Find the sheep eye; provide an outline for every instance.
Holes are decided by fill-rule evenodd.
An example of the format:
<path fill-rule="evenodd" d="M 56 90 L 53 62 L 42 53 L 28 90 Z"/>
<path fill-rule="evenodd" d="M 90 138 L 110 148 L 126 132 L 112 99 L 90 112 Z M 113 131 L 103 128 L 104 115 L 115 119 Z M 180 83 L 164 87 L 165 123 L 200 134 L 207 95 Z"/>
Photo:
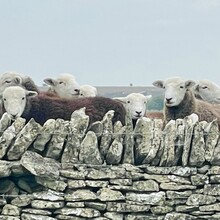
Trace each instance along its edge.
<path fill-rule="evenodd" d="M 165 86 L 163 86 L 163 89 L 165 89 Z"/>
<path fill-rule="evenodd" d="M 59 81 L 59 84 L 63 84 L 62 80 L 60 83 Z"/>
<path fill-rule="evenodd" d="M 130 101 L 127 101 L 127 103 L 130 103 Z"/>
<path fill-rule="evenodd" d="M 182 89 L 185 87 L 181 86 L 179 87 Z"/>
<path fill-rule="evenodd" d="M 6 101 L 6 98 L 4 98 L 3 101 Z"/>
<path fill-rule="evenodd" d="M 6 79 L 5 83 L 11 83 L 11 81 L 7 80 Z"/>
<path fill-rule="evenodd" d="M 22 97 L 22 100 L 25 100 L 25 97 Z"/>
<path fill-rule="evenodd" d="M 207 89 L 209 87 L 205 86 L 203 87 L 201 88 L 203 89 Z"/>

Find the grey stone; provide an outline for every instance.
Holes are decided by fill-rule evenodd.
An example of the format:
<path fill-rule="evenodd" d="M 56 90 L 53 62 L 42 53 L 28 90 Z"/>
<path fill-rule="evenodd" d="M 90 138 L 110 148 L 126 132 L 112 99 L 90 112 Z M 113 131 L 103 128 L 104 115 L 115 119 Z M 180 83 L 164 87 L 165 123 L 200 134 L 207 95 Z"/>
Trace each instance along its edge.
<path fill-rule="evenodd" d="M 51 201 L 47 200 L 49 201 L 39 200 L 32 200 L 31 204 L 32 208 L 41 209 L 56 209 L 64 207 L 64 201 Z"/>
<path fill-rule="evenodd" d="M 32 195 L 33 198 L 39 200 L 54 201 L 63 201 L 64 199 L 64 193 L 58 192 L 52 190 L 48 190 L 46 191 L 38 192 L 34 192 Z"/>
<path fill-rule="evenodd" d="M 67 208 L 65 207 L 61 209 L 55 211 L 55 214 L 69 215 L 73 215 L 82 217 L 89 218 L 99 217 L 101 215 L 99 211 L 91 208 Z"/>
<path fill-rule="evenodd" d="M 126 199 L 131 201 L 140 203 L 146 205 L 159 205 L 159 204 L 164 202 L 165 200 L 165 192 L 160 191 L 162 192 L 150 193 L 146 194 L 142 193 L 131 193 L 133 192 L 126 193 Z"/>
<path fill-rule="evenodd" d="M 132 179 L 110 179 L 110 183 L 114 185 L 131 186 L 132 184 Z"/>
<path fill-rule="evenodd" d="M 208 184 L 204 186 L 204 193 L 205 195 L 220 196 L 220 185 L 218 184 Z"/>
<path fill-rule="evenodd" d="M 202 123 L 196 123 L 194 127 L 194 131 L 191 148 L 191 151 L 189 159 L 189 163 L 192 167 L 193 166 L 201 167 L 205 161 L 205 147 L 204 132 L 204 128 Z"/>
<path fill-rule="evenodd" d="M 211 175 L 210 178 L 210 183 L 220 183 L 220 175 Z"/>
<path fill-rule="evenodd" d="M 0 177 L 7 177 L 11 175 L 11 171 L 10 166 L 11 168 L 11 163 L 7 161 L 0 160 Z"/>
<path fill-rule="evenodd" d="M 82 179 L 82 180 L 86 178 L 85 177 L 88 173 L 88 171 L 82 172 L 81 172 L 77 170 L 69 169 L 65 169 L 67 170 L 62 169 L 61 171 L 60 169 L 60 175 L 67 178 L 79 180 Z"/>
<path fill-rule="evenodd" d="M 195 218 L 195 220 L 198 218 L 191 215 L 182 213 L 171 212 L 173 213 L 170 213 L 166 214 L 165 218 L 163 219 L 166 220 L 194 220 Z"/>
<path fill-rule="evenodd" d="M 86 135 L 81 144 L 79 156 L 79 161 L 82 163 L 100 165 L 104 162 L 103 161 L 100 154 L 98 147 L 98 141 L 96 136 L 94 132 L 90 131 L 89 130 Z"/>
<path fill-rule="evenodd" d="M 101 188 L 99 187 L 103 188 L 108 186 L 109 184 L 109 182 L 107 181 L 103 181 L 95 180 L 97 181 L 91 180 L 85 180 L 85 182 L 86 186 L 94 188 Z"/>
<path fill-rule="evenodd" d="M 59 172 L 60 164 L 56 161 L 50 158 L 47 158 L 43 157 L 37 153 L 29 151 L 26 151 L 23 155 L 20 162 L 22 163 L 20 164 L 24 167 L 35 176 L 48 177 L 55 179 L 55 178 L 59 177 Z"/>
<path fill-rule="evenodd" d="M 30 214 L 26 213 L 22 213 L 21 216 L 21 220 L 57 220 L 55 218 L 47 216 L 42 215 Z"/>
<path fill-rule="evenodd" d="M 15 216 L 19 216 L 21 211 L 22 210 L 18 207 L 14 205 L 8 204 L 6 204 L 3 208 L 1 214 L 4 215 Z"/>
<path fill-rule="evenodd" d="M 125 198 L 121 192 L 120 191 L 112 190 L 108 188 L 103 188 L 98 191 L 97 192 L 97 198 L 101 201 L 115 201 L 124 200 Z"/>
<path fill-rule="evenodd" d="M 85 207 L 85 203 L 83 202 L 67 202 L 66 205 L 66 207 L 74 208 Z"/>
<path fill-rule="evenodd" d="M 160 188 L 164 190 L 174 190 L 178 191 L 179 190 L 187 190 L 187 189 L 191 190 L 196 189 L 196 186 L 183 184 L 181 185 L 182 184 L 178 184 L 174 182 L 169 182 L 171 183 L 162 183 L 160 184 Z"/>
<path fill-rule="evenodd" d="M 164 216 L 163 215 L 157 216 L 150 214 L 140 214 L 136 213 L 138 214 L 129 214 L 125 216 L 125 220 L 164 220 Z"/>
<path fill-rule="evenodd" d="M 85 202 L 85 206 L 91 208 L 101 211 L 104 211 L 106 208 L 106 204 L 105 203 L 95 202 Z"/>
<path fill-rule="evenodd" d="M 62 166 L 64 167 L 68 167 L 72 165 L 70 164 L 74 164 L 79 163 L 79 152 L 81 145 L 81 143 L 85 135 L 89 122 L 89 115 L 88 117 L 85 113 L 85 108 L 86 107 L 82 108 L 73 112 L 71 117 L 70 124 L 70 128 L 69 134 L 67 138 L 67 142 L 65 146 L 64 151 L 61 158 Z"/>
<path fill-rule="evenodd" d="M 6 130 L 11 124 L 11 119 L 7 112 L 6 112 L 1 116 L 0 121 L 0 132 L 2 132 Z M 1 107 L 0 108 L 2 108 L 2 103 L 0 103 Z M 1 109 L 0 109 L 1 112 L 3 110 Z"/>
<path fill-rule="evenodd" d="M 39 124 L 32 118 L 29 121 L 18 134 L 14 143 L 11 147 L 7 153 L 8 160 L 17 160 L 21 158 L 21 157 L 36 138 L 39 133 L 41 132 L 42 128 L 43 127 Z"/>
<path fill-rule="evenodd" d="M 220 211 L 220 203 L 216 203 L 214 204 L 207 205 L 201 206 L 200 205 L 199 210 L 203 212 L 208 211 Z"/>
<path fill-rule="evenodd" d="M 89 190 L 84 189 L 82 190 L 78 190 L 71 192 L 65 194 L 65 200 L 68 201 L 72 202 L 75 201 L 80 201 L 95 200 L 97 197 L 95 193 Z"/>
<path fill-rule="evenodd" d="M 34 149 L 38 150 L 42 152 L 45 148 L 46 144 L 51 140 L 51 138 L 55 131 L 55 126 L 56 120 L 54 119 L 50 119 L 48 120 L 44 123 L 41 133 L 37 136 L 37 137 L 33 144 Z"/>
<path fill-rule="evenodd" d="M 67 183 L 69 189 L 73 189 L 82 188 L 86 186 L 86 184 L 84 180 L 68 180 Z"/>
<path fill-rule="evenodd" d="M 220 166 L 212 166 L 209 170 L 208 174 L 211 175 L 220 175 Z"/>
<path fill-rule="evenodd" d="M 113 134 L 113 128 L 112 119 L 114 115 L 114 111 L 113 110 L 109 110 L 104 116 L 102 121 L 103 127 L 103 132 L 102 134 L 100 143 L 99 147 L 102 159 L 105 159 L 111 143 L 112 142 Z"/>
<path fill-rule="evenodd" d="M 196 206 L 205 205 L 212 204 L 216 202 L 216 198 L 213 196 L 206 195 L 200 194 L 193 194 L 189 196 L 187 200 L 186 204 L 190 206 Z"/>
<path fill-rule="evenodd" d="M 23 210 L 22 208 L 22 213 L 27 213 L 31 214 L 40 215 L 48 216 L 52 215 L 52 212 L 47 210 L 38 209 L 30 208 L 24 208 Z"/>
<path fill-rule="evenodd" d="M 25 124 L 25 119 L 21 118 L 17 118 L 13 123 L 11 126 L 10 126 L 5 130 L 3 132 L 0 138 L 0 159 L 4 157 L 11 144 L 14 140 L 20 131 L 21 131 Z"/>
<path fill-rule="evenodd" d="M 191 176 L 191 179 L 192 185 L 198 186 L 208 184 L 209 182 L 209 177 L 206 175 L 200 174 L 195 175 Z"/>
<path fill-rule="evenodd" d="M 26 195 L 20 195 L 15 198 L 11 201 L 11 204 L 16 206 L 19 207 L 25 207 L 29 205 L 33 199 L 33 196 L 30 194 Z M 23 209 L 22 210 L 23 212 Z"/>
<path fill-rule="evenodd" d="M 58 214 L 60 215 L 56 215 L 56 219 L 61 220 L 87 220 L 87 218 L 80 217 L 67 215 L 62 215 Z"/>
<path fill-rule="evenodd" d="M 62 151 L 63 151 L 65 139 L 69 132 L 69 121 L 65 121 L 62 119 L 57 118 L 55 122 L 54 133 L 50 141 L 47 145 L 47 149 L 45 155 L 47 157 L 52 158 L 58 160 L 61 156 Z"/>
<path fill-rule="evenodd" d="M 220 140 L 219 138 L 215 147 L 213 155 L 210 162 L 212 165 L 218 165 L 219 167 L 220 163 Z"/>
<path fill-rule="evenodd" d="M 166 191 L 167 198 L 172 200 L 177 199 L 187 199 L 192 193 L 192 191 L 190 190 L 186 190 L 188 191 L 181 191 L 183 192 L 179 191 Z"/>
<path fill-rule="evenodd" d="M 199 207 L 198 206 L 194 206 L 193 204 L 193 206 L 185 205 L 177 205 L 175 208 L 176 212 L 182 212 L 186 213 L 199 210 Z"/>
<path fill-rule="evenodd" d="M 105 211 L 104 216 L 111 220 L 123 220 L 123 214 L 118 213 L 114 212 L 106 212 Z"/>
<path fill-rule="evenodd" d="M 152 206 L 154 207 L 150 207 L 152 208 L 150 209 L 153 214 L 156 215 L 160 215 L 168 213 L 172 211 L 173 211 L 173 207 L 169 206 Z"/>
<path fill-rule="evenodd" d="M 107 150 L 106 159 L 106 163 L 109 164 L 115 164 L 113 165 L 119 164 L 122 158 L 123 148 L 123 138 L 125 130 L 125 127 L 122 127 L 119 131 L 115 131 L 118 133 L 114 134 L 115 138 L 110 146 L 108 152 Z"/>

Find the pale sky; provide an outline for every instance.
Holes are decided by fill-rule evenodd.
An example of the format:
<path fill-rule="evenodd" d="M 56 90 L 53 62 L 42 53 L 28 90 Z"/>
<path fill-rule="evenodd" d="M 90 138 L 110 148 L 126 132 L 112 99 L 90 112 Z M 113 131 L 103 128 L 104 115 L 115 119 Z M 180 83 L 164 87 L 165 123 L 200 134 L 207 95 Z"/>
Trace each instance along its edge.
<path fill-rule="evenodd" d="M 31 76 L 38 85 L 42 84 L 44 79 L 48 77 L 56 78 L 61 73 L 67 72 L 72 73 L 80 84 L 90 84 L 96 86 L 126 86 L 131 83 L 135 86 L 149 86 L 156 80 L 174 76 L 180 76 L 187 79 L 208 79 L 220 84 L 220 0 L 0 0 L 0 74 L 9 71 L 16 71 Z"/>

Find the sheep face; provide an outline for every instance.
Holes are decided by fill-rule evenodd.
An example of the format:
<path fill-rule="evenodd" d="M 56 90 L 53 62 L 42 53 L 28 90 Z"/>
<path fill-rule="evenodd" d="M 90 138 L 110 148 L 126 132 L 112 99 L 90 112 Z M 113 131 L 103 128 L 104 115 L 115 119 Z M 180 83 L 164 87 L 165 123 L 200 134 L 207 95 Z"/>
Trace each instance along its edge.
<path fill-rule="evenodd" d="M 51 90 L 55 92 L 58 96 L 62 98 L 71 99 L 76 98 L 79 94 L 80 88 L 73 75 L 69 74 L 62 74 L 56 79 L 48 78 L 44 79 L 44 82 L 50 86 Z"/>
<path fill-rule="evenodd" d="M 97 89 L 95 87 L 88 85 L 84 85 L 80 86 L 79 98 L 80 97 L 93 97 L 97 96 Z"/>
<path fill-rule="evenodd" d="M 121 97 L 113 98 L 120 101 L 123 103 L 126 110 L 126 112 L 130 113 L 132 118 L 133 119 L 137 119 L 144 116 L 146 111 L 146 105 L 148 100 L 152 97 L 151 95 L 145 96 L 143 94 L 139 93 L 131 93 L 125 97 Z"/>
<path fill-rule="evenodd" d="M 12 119 L 14 119 L 21 116 L 24 111 L 26 105 L 27 97 L 34 96 L 35 96 L 39 93 L 32 91 L 28 91 L 18 86 L 10 86 L 5 89 L 2 95 L 3 104 L 6 111 Z"/>
<path fill-rule="evenodd" d="M 167 107 L 169 107 L 178 106 L 183 100 L 185 96 L 186 91 L 190 89 L 194 84 L 195 86 L 195 82 L 188 80 L 186 81 L 178 77 L 173 77 L 175 78 L 171 78 L 164 81 L 159 80 L 154 82 L 153 83 L 154 86 L 165 89 L 165 93 L 164 102 Z"/>
<path fill-rule="evenodd" d="M 220 87 L 216 84 L 213 82 L 206 80 L 201 80 L 197 82 L 197 83 L 194 87 L 194 93 L 196 97 L 208 102 L 213 103 L 220 103 Z"/>
<path fill-rule="evenodd" d="M 18 73 L 14 72 L 7 72 L 3 74 L 0 77 L 0 94 L 2 94 L 5 89 L 6 88 L 10 86 L 21 85 L 22 83 L 22 79 L 20 75 Z"/>

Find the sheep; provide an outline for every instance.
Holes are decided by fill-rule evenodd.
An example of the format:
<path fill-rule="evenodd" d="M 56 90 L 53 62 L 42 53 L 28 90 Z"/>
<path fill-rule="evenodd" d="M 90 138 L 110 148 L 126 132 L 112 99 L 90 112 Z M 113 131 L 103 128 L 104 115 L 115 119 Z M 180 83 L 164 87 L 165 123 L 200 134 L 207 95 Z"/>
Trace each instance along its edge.
<path fill-rule="evenodd" d="M 42 125 L 49 119 L 55 119 L 60 118 L 66 120 L 70 120 L 72 112 L 81 108 L 86 107 L 85 112 L 89 117 L 89 124 L 90 126 L 93 122 L 102 120 L 105 114 L 110 110 L 114 110 L 113 125 L 116 121 L 120 121 L 124 126 L 125 122 L 125 109 L 123 104 L 109 98 L 103 97 L 88 97 L 75 99 L 71 100 L 48 96 L 43 93 L 38 94 L 34 91 L 28 91 L 21 87 L 17 86 L 12 86 L 5 89 L 2 96 L 4 111 L 6 111 L 12 119 L 14 119 L 20 116 L 24 118 L 28 121 L 32 118 L 37 122 Z"/>
<path fill-rule="evenodd" d="M 164 120 L 164 116 L 162 111 L 148 111 L 150 112 L 146 112 L 145 117 L 153 119 L 160 119 Z"/>
<path fill-rule="evenodd" d="M 191 80 L 185 80 L 179 77 L 174 77 L 164 80 L 166 81 L 158 80 L 153 82 L 154 86 L 165 89 L 164 106 L 164 118 L 165 124 L 171 120 L 175 120 L 179 118 L 183 119 L 184 118 L 194 113 L 198 115 L 199 121 L 205 121 L 210 122 L 216 118 L 220 127 L 220 111 L 218 106 L 206 102 L 201 100 L 196 99 L 191 89 L 195 84 L 195 82 Z"/>
<path fill-rule="evenodd" d="M 193 88 L 194 93 L 196 98 L 201 99 L 208 102 L 212 103 L 216 103 L 220 104 L 220 86 L 219 86 L 215 83 L 211 81 L 204 79 L 206 80 L 199 80 Z"/>
<path fill-rule="evenodd" d="M 97 89 L 94 87 L 90 85 L 81 85 L 80 88 L 79 97 L 93 97 L 97 96 Z"/>
<path fill-rule="evenodd" d="M 131 93 L 124 97 L 115 97 L 112 99 L 120 101 L 124 106 L 126 110 L 126 113 L 130 115 L 132 119 L 133 125 L 134 126 L 136 125 L 137 119 L 141 118 L 141 117 L 145 116 L 146 110 L 147 105 L 146 107 L 147 101 L 153 96 L 149 95 L 146 96 L 140 93 Z"/>
<path fill-rule="evenodd" d="M 39 91 L 38 87 L 30 77 L 13 71 L 3 73 L 0 77 L 0 94 L 2 94 L 2 93 L 6 87 L 10 86 L 19 85 L 23 86 L 24 88 L 28 90 L 33 91 L 39 92 Z"/>
<path fill-rule="evenodd" d="M 56 79 L 48 78 L 44 79 L 44 81 L 48 86 L 49 84 L 49 88 L 48 92 L 51 93 L 51 92 L 56 94 L 57 96 L 61 98 L 70 99 L 77 98 L 79 94 L 80 88 L 79 84 L 76 82 L 75 78 L 72 74 L 66 73 L 61 73 Z"/>

